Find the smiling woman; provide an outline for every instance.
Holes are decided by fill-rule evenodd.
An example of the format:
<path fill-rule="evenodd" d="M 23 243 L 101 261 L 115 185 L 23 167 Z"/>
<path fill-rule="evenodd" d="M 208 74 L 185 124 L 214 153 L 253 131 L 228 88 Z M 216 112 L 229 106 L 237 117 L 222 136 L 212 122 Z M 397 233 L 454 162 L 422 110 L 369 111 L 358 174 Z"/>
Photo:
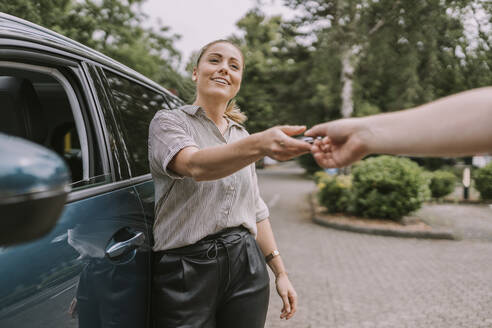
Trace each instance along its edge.
<path fill-rule="evenodd" d="M 229 41 L 219 40 L 207 44 L 200 52 L 192 77 L 196 85 L 196 98 L 193 104 L 174 111 L 161 111 L 156 114 L 149 127 L 149 159 L 151 172 L 155 182 L 156 204 L 156 220 L 154 226 L 155 251 L 153 298 L 155 327 L 183 326 L 204 327 L 264 327 L 269 297 L 269 279 L 266 267 L 266 261 L 275 275 L 277 289 L 284 305 L 280 318 L 290 319 L 296 311 L 297 295 L 288 278 L 276 245 L 268 218 L 269 212 L 259 193 L 254 163 L 266 155 L 283 161 L 310 151 L 310 144 L 290 137 L 302 133 L 306 128 L 302 126 L 275 127 L 250 136 L 241 124 L 246 118 L 234 104 L 233 99 L 240 89 L 244 67 L 244 58 L 239 48 Z"/>
<path fill-rule="evenodd" d="M 215 98 L 215 93 L 219 92 L 229 99 L 225 112 L 225 116 L 238 123 L 243 123 L 246 119 L 246 117 L 235 104 L 234 97 L 238 92 L 240 88 L 244 66 L 244 60 L 243 55 L 239 48 L 232 43 L 222 40 L 218 40 L 210 43 L 203 47 L 198 56 L 195 68 L 194 67 L 192 78 L 197 85 L 197 97 L 194 104 L 199 105 L 200 103 L 209 101 L 209 97 Z M 228 66 L 230 70 L 220 70 L 220 65 Z M 213 84 L 208 84 L 204 82 L 216 82 Z M 202 57 L 206 53 L 205 59 Z M 197 78 L 200 73 L 200 79 Z M 200 70 L 197 69 L 200 65 Z"/>

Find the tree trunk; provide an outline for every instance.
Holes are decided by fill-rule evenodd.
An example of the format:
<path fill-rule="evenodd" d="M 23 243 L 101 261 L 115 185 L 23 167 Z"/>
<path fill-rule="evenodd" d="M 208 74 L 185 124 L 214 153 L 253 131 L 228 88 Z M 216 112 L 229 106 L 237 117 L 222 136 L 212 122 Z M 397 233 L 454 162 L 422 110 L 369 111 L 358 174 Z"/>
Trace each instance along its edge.
<path fill-rule="evenodd" d="M 355 67 L 355 53 L 355 47 L 351 47 L 342 53 L 342 70 L 341 74 L 342 92 L 341 90 L 342 106 L 341 111 L 342 117 L 347 118 L 351 116 L 353 112 L 354 108 L 353 103 L 353 75 Z"/>

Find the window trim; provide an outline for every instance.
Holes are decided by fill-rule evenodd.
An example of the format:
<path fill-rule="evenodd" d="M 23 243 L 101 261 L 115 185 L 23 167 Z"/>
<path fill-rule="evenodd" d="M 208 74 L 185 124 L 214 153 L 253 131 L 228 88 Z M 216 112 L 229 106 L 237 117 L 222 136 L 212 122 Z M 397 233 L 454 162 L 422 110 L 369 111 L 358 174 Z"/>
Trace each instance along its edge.
<path fill-rule="evenodd" d="M 152 181 L 152 177 L 150 173 L 142 175 L 115 182 L 102 184 L 102 185 L 95 186 L 80 190 L 74 191 L 69 194 L 67 198 L 66 204 L 84 199 L 102 194 L 108 193 L 114 191 L 128 187 L 134 186 L 140 183 Z"/>
<path fill-rule="evenodd" d="M 113 181 L 123 181 L 132 178 L 132 174 L 131 167 L 126 149 L 125 138 L 121 135 L 119 135 L 118 122 L 115 114 L 113 100 L 109 84 L 104 73 L 104 67 L 93 63 L 87 63 L 86 68 L 93 88 L 92 91 L 99 106 L 99 112 L 101 116 L 107 144 L 107 149 L 111 164 Z M 117 149 L 120 156 L 113 156 L 110 134 Z M 96 86 L 96 81 L 101 84 L 102 88 L 99 90 Z M 116 134 L 114 135 L 107 130 L 109 126 Z M 123 176 L 122 171 L 129 174 L 127 176 Z M 121 164 L 121 159 L 123 159 L 124 167 Z M 108 107 L 104 111 L 104 107 Z M 109 113 L 109 117 L 105 116 Z M 126 167 L 126 170 L 121 170 L 125 168 Z M 108 102 L 105 104 L 102 102 Z"/>
<path fill-rule="evenodd" d="M 84 89 L 83 92 L 89 104 L 88 103 L 89 110 L 93 117 L 94 127 L 96 131 L 96 137 L 100 145 L 100 150 L 103 170 L 103 174 L 110 174 L 112 181 L 115 181 L 115 176 L 113 167 L 112 156 L 110 156 L 109 151 L 110 150 L 107 130 L 104 115 L 102 115 L 101 105 L 95 91 L 95 86 L 91 76 L 87 62 L 81 62 L 81 68 L 77 70 L 77 75 L 80 73 L 79 79 L 83 85 Z"/>
<path fill-rule="evenodd" d="M 82 154 L 83 174 L 83 180 L 87 181 L 90 179 L 89 174 L 89 154 L 87 136 L 84 120 L 76 94 L 71 84 L 58 69 L 35 65 L 17 62 L 7 61 L 0 61 L 0 67 L 3 67 L 27 70 L 49 75 L 59 82 L 62 86 L 66 93 L 69 101 L 81 147 Z"/>
<path fill-rule="evenodd" d="M 181 99 L 175 96 L 170 92 L 163 87 L 159 88 L 156 88 L 156 87 L 134 77 L 125 73 L 126 72 L 120 71 L 119 71 L 111 67 L 102 65 L 98 65 L 102 70 L 102 74 L 104 74 L 104 79 L 108 80 L 107 79 L 107 77 L 104 71 L 106 70 L 116 75 L 122 76 L 121 77 L 134 82 L 138 84 L 143 87 L 147 88 L 153 91 L 162 95 L 169 107 L 169 108 L 173 108 L 170 103 L 169 105 L 168 97 L 173 97 L 178 99 L 181 100 Z"/>

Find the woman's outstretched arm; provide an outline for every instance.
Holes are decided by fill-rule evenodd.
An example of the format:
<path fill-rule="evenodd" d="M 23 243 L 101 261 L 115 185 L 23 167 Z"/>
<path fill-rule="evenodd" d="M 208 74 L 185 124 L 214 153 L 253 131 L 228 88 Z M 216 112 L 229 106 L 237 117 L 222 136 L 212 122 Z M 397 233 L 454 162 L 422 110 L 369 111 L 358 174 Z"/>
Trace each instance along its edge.
<path fill-rule="evenodd" d="M 279 126 L 257 133 L 251 135 L 238 141 L 224 145 L 202 149 L 194 147 L 186 147 L 176 154 L 173 159 L 169 164 L 169 168 L 173 171 L 183 176 L 191 177 L 198 181 L 213 180 L 225 177 L 262 158 L 268 156 L 280 160 L 287 160 L 309 152 L 311 148 L 309 144 L 290 137 L 304 132 L 305 126 Z"/>

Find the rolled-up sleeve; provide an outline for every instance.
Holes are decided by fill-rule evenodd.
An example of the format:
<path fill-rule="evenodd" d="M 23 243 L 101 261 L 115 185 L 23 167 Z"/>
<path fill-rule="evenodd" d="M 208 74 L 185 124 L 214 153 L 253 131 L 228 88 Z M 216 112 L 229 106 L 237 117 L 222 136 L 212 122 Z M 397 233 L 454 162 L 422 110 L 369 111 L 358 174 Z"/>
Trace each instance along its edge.
<path fill-rule="evenodd" d="M 168 165 L 177 153 L 184 148 L 193 146 L 198 148 L 197 144 L 188 132 L 184 123 L 177 114 L 170 111 L 164 110 L 157 113 L 151 122 L 149 128 L 149 161 L 151 170 L 162 175 L 166 175 L 174 179 L 181 179 L 184 177 L 169 169 Z"/>
<path fill-rule="evenodd" d="M 255 164 L 252 164 L 252 169 L 253 189 L 255 202 L 255 206 L 256 220 L 257 223 L 266 219 L 269 218 L 269 210 L 266 204 L 262 198 L 260 194 L 255 166 Z"/>

